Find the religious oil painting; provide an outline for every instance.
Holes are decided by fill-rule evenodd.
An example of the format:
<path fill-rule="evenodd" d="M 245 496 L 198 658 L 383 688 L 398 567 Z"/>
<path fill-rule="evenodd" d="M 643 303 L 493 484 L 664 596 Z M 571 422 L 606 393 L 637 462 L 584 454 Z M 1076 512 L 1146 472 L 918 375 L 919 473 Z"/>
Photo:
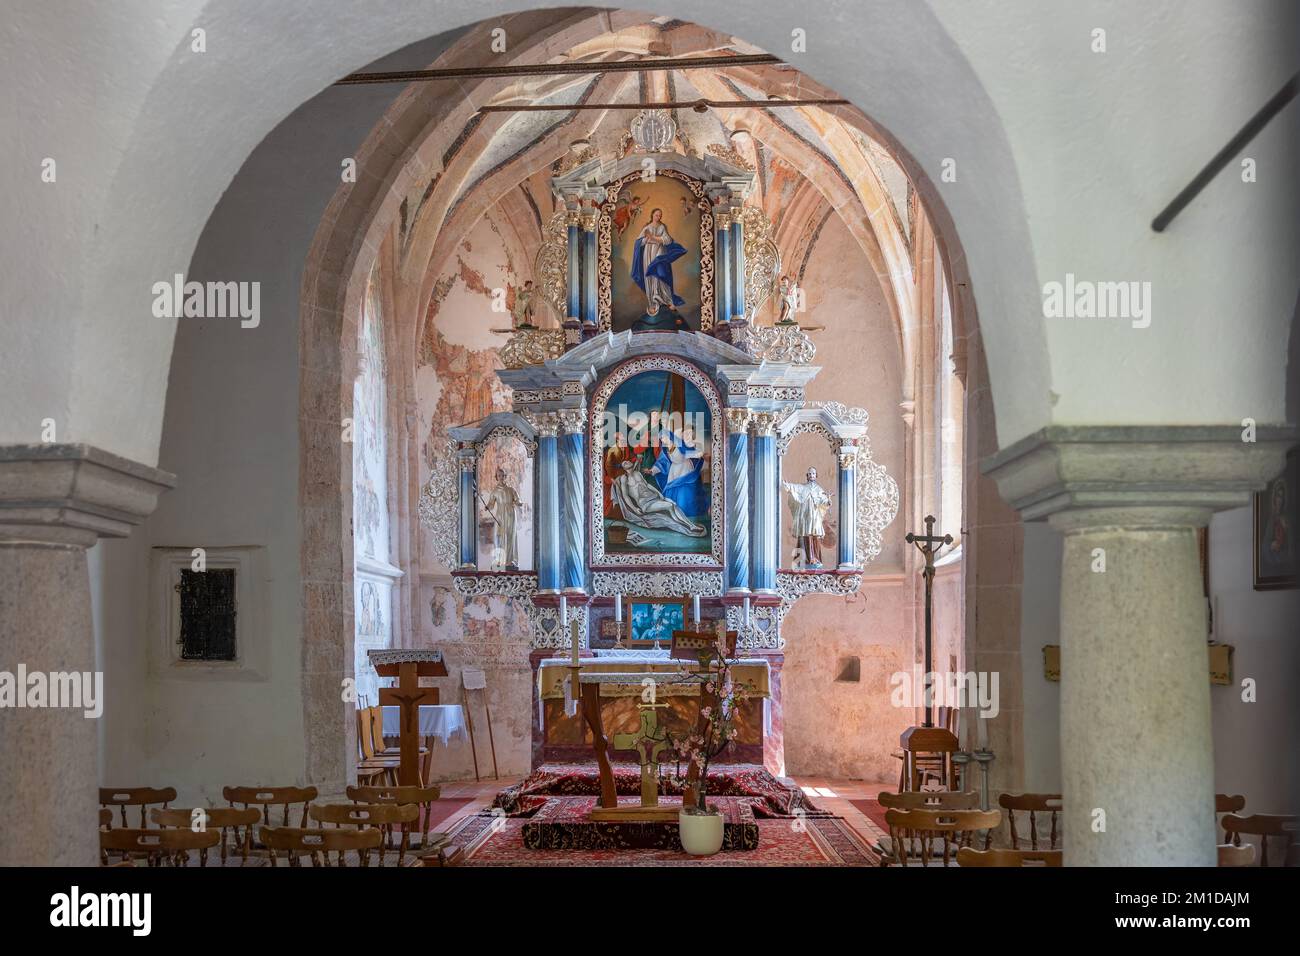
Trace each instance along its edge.
<path fill-rule="evenodd" d="M 630 626 L 629 639 L 633 644 L 660 642 L 664 646 L 670 646 L 674 631 L 684 629 L 685 616 L 683 603 L 678 602 L 630 602 Z"/>
<path fill-rule="evenodd" d="M 603 519 L 598 527 L 605 555 L 708 555 L 713 550 L 713 471 L 717 452 L 712 411 L 700 387 L 676 370 L 661 368 L 633 374 L 614 387 L 603 410 L 600 440 L 601 456 L 599 513 Z"/>
<path fill-rule="evenodd" d="M 1300 586 L 1300 555 L 1297 548 L 1296 533 L 1300 488 L 1300 452 L 1294 451 L 1288 455 L 1286 469 L 1254 497 L 1254 590 L 1288 589 Z"/>
<path fill-rule="evenodd" d="M 702 329 L 701 240 L 701 201 L 686 181 L 665 174 L 649 179 L 634 177 L 622 185 L 611 205 L 609 224 L 611 300 L 611 327 L 613 331 L 698 331 Z"/>

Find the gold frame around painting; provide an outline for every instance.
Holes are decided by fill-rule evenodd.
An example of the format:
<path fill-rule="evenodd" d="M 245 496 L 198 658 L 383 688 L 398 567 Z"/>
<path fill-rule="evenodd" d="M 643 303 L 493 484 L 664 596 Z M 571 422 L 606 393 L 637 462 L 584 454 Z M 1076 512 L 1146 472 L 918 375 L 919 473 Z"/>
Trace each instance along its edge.
<path fill-rule="evenodd" d="M 714 324 L 714 219 L 712 207 L 706 195 L 704 183 L 675 170 L 659 169 L 654 175 L 679 180 L 695 198 L 699 215 L 699 240 L 700 332 L 708 332 Z M 601 204 L 598 225 L 598 280 L 597 313 L 599 329 L 610 332 L 613 328 L 613 223 L 612 218 L 621 192 L 627 184 L 642 181 L 642 174 L 638 171 L 608 183 L 605 203 Z"/>

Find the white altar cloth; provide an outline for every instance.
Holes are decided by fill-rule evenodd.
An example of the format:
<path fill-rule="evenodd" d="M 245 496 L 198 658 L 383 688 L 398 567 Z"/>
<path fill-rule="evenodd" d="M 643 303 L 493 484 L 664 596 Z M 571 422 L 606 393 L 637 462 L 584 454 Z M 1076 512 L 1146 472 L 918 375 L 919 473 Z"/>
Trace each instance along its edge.
<path fill-rule="evenodd" d="M 419 706 L 419 735 L 423 737 L 436 737 L 445 745 L 453 738 L 463 740 L 467 735 L 467 726 L 462 705 L 458 704 Z M 382 707 L 383 731 L 385 737 L 400 737 L 400 707 L 393 705 Z"/>

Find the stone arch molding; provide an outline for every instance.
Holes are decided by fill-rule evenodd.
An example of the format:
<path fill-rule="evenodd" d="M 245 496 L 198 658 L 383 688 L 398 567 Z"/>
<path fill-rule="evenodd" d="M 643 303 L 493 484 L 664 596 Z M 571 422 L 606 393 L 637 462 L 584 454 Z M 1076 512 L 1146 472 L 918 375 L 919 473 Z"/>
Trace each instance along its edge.
<path fill-rule="evenodd" d="M 93 100 L 75 101 L 51 120 L 69 141 L 89 126 L 103 133 L 81 162 L 113 171 L 108 182 L 55 207 L 33 197 L 33 208 L 49 209 L 15 252 L 15 270 L 46 279 L 25 289 L 15 315 L 54 316 L 45 381 L 12 382 L 15 406 L 67 409 L 70 440 L 87 441 L 147 464 L 156 464 L 175 321 L 104 322 L 103 315 L 138 315 L 143 295 L 159 277 L 185 272 L 210 212 L 252 150 L 280 121 L 340 76 L 360 69 L 417 38 L 436 36 L 479 19 L 530 10 L 527 0 L 486 0 L 470 8 L 443 0 L 391 0 L 380 17 L 347 0 L 319 0 L 309 18 L 258 0 L 189 0 L 168 17 L 124 28 L 114 10 L 91 11 L 85 34 L 121 53 L 171 48 L 169 56 L 122 56 L 121 109 L 92 122 Z M 1046 422 L 1049 373 L 1030 242 L 1014 155 L 995 106 L 961 49 L 927 3 L 910 0 L 874 0 L 868 8 L 811 4 L 796 13 L 816 52 L 797 65 L 870 115 L 880 139 L 893 145 L 944 234 L 957 282 L 967 281 L 983 312 L 997 322 L 984 328 L 1004 444 Z M 397 174 L 382 167 L 398 163 L 410 127 L 382 140 L 399 155 L 358 154 L 363 175 L 326 215 L 343 214 L 342 228 L 318 246 L 330 284 L 348 275 L 371 218 L 389 220 L 397 204 L 383 208 Z M 773 1 L 742 7 L 695 0 L 657 0 L 651 12 L 727 30 L 766 50 L 788 51 L 793 10 Z M 927 176 L 952 154 L 988 175 L 939 188 Z M 49 276 L 35 258 L 50 247 L 81 256 L 86 267 L 75 276 Z M 198 25 L 238 42 L 212 43 L 201 57 L 189 50 L 190 30 Z M 6 440 L 30 440 L 15 417 Z M 615 24 L 628 15 L 618 8 L 597 15 Z M 309 295 L 338 307 L 344 295 Z M 969 263 L 955 239 L 959 230 L 970 253 Z M 96 309 L 81 308 L 93 293 Z"/>

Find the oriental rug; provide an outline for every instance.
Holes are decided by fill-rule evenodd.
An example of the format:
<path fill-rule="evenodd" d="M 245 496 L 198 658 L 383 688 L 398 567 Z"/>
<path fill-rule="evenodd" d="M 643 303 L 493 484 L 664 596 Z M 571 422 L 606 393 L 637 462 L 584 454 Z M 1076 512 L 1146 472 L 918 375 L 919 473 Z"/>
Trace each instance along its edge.
<path fill-rule="evenodd" d="M 879 867 L 879 859 L 842 818 L 827 816 L 756 819 L 759 836 L 758 848 L 751 851 L 723 851 L 713 856 L 696 858 L 674 849 L 528 850 L 523 841 L 524 819 L 506 817 L 499 811 L 472 816 L 451 828 L 451 839 L 466 849 L 463 865 L 472 867 L 699 866 L 743 867 Z"/>
<path fill-rule="evenodd" d="M 588 818 L 597 803 L 598 797 L 550 797 L 546 804 L 525 820 L 522 829 L 522 844 L 529 850 L 615 850 L 648 849 L 682 851 L 677 822 L 594 821 Z M 755 799 L 742 797 L 716 797 L 709 800 L 724 816 L 723 850 L 750 851 L 759 846 L 759 832 L 752 808 Z M 665 797 L 660 800 L 661 805 L 681 807 L 681 798 Z M 638 806 L 639 797 L 626 797 L 619 800 L 621 806 Z"/>
<path fill-rule="evenodd" d="M 824 816 L 829 814 L 814 805 L 801 788 L 776 777 L 759 764 L 722 764 L 709 767 L 708 797 L 753 797 L 752 808 L 756 818 L 778 818 Z M 509 817 L 533 815 L 546 804 L 546 798 L 558 796 L 595 796 L 599 794 L 599 777 L 595 762 L 584 764 L 543 763 L 521 783 L 503 790 L 492 803 Z M 634 764 L 614 764 L 613 769 L 617 795 L 631 796 L 640 794 L 640 767 Z M 666 773 L 661 776 L 658 790 L 662 796 L 681 796 L 683 788 Z"/>

